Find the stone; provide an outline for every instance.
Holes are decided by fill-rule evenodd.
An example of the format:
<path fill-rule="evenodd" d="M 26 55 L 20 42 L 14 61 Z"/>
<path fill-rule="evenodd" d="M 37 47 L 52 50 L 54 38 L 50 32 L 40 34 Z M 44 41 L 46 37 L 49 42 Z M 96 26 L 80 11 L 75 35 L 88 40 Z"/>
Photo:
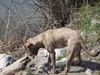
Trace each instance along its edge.
<path fill-rule="evenodd" d="M 66 64 L 66 58 L 61 58 L 63 59 L 59 60 L 56 61 L 57 71 L 59 73 L 64 70 L 64 68 Z"/>
<path fill-rule="evenodd" d="M 40 48 L 38 53 L 39 54 L 37 55 L 42 54 L 42 56 L 46 57 L 49 56 L 49 52 L 44 48 Z"/>
<path fill-rule="evenodd" d="M 11 55 L 5 54 L 0 54 L 0 68 L 3 68 L 8 66 L 14 62 L 16 61 Z"/>
<path fill-rule="evenodd" d="M 88 75 L 93 75 L 93 71 L 92 70 L 88 68 L 87 70 L 86 68 L 85 74 Z"/>
<path fill-rule="evenodd" d="M 64 48 L 55 49 L 56 57 L 57 60 L 59 57 L 63 58 L 66 54 L 66 50 L 67 48 L 66 47 Z"/>
<path fill-rule="evenodd" d="M 64 66 L 66 63 L 66 58 L 67 57 L 63 58 L 60 60 L 56 61 L 56 65 L 59 66 Z"/>
<path fill-rule="evenodd" d="M 46 62 L 47 64 L 49 54 L 47 50 L 43 48 L 42 48 L 40 49 L 39 50 L 38 55 L 34 58 L 36 59 L 34 59 L 30 62 L 35 63 L 35 65 L 33 69 L 34 71 L 34 68 L 38 68 L 37 69 L 35 72 L 37 73 L 35 74 L 47 72 L 48 73 L 49 72 L 51 67 L 49 66 L 51 65 L 45 65 Z M 56 63 L 58 68 L 57 69 L 59 72 L 63 70 L 64 69 L 65 61 L 66 63 L 66 58 L 64 58 L 66 50 L 65 52 L 65 48 L 60 48 L 62 49 L 55 49 L 56 55 L 56 59 L 60 57 L 62 57 L 62 59 L 60 60 L 56 60 L 57 62 Z"/>
<path fill-rule="evenodd" d="M 64 57 L 66 54 L 66 49 L 68 48 L 64 47 L 66 48 L 59 48 L 55 49 L 56 57 L 57 60 L 59 57 Z M 49 56 L 49 54 L 47 50 L 43 48 L 42 48 L 40 49 L 39 50 L 38 55 L 41 55 L 42 53 L 42 56 L 47 57 Z"/>

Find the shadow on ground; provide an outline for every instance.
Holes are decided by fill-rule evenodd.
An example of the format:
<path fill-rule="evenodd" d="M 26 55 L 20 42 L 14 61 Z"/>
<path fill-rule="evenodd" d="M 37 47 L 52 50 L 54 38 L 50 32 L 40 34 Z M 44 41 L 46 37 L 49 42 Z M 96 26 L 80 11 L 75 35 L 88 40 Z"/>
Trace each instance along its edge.
<path fill-rule="evenodd" d="M 79 65 L 72 65 L 71 69 L 68 74 L 69 75 L 85 75 L 86 70 L 89 69 L 94 72 L 96 71 L 100 71 L 100 63 L 99 63 L 88 61 L 83 60 L 81 64 Z M 46 66 L 48 65 L 45 66 L 39 69 L 41 70 L 39 71 L 34 75 L 50 75 L 50 69 L 51 69 L 50 65 Z M 59 64 L 56 68 L 57 72 L 58 73 L 54 75 L 64 75 L 64 71 L 65 65 L 60 66 Z M 42 68 L 42 73 L 41 71 Z"/>
<path fill-rule="evenodd" d="M 70 71 L 70 73 L 74 73 L 85 72 L 86 69 L 89 69 L 93 71 L 100 71 L 100 63 L 90 62 L 92 61 L 84 61 L 86 60 L 82 61 L 83 62 L 79 65 L 72 65 L 77 68 L 77 67 L 81 67 L 85 69 L 80 69 L 76 71 Z"/>

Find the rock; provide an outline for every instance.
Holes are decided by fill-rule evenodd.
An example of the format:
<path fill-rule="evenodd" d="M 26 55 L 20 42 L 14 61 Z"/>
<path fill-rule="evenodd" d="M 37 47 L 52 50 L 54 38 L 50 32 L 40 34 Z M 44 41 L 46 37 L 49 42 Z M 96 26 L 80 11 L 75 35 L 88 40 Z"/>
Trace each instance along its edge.
<path fill-rule="evenodd" d="M 73 66 L 70 68 L 70 72 L 74 72 L 75 73 L 76 72 L 80 75 L 79 72 L 84 72 L 85 68 L 80 66 Z M 85 74 L 84 73 L 84 75 L 85 75 Z"/>
<path fill-rule="evenodd" d="M 59 57 L 64 57 L 66 54 L 66 49 L 68 48 L 64 47 L 66 48 L 59 48 L 55 49 L 56 57 L 57 60 Z M 41 55 L 42 53 L 42 56 L 45 56 L 43 57 L 47 56 L 48 58 L 49 54 L 48 51 L 46 49 L 42 48 L 40 49 L 39 50 L 38 55 Z"/>
<path fill-rule="evenodd" d="M 46 49 L 39 49 L 38 55 L 37 55 L 33 61 L 39 66 L 42 65 L 47 62 L 49 53 L 48 53 Z"/>
<path fill-rule="evenodd" d="M 35 63 L 35 64 L 34 68 L 31 69 L 35 70 L 36 73 L 43 72 L 41 71 L 45 68 L 43 67 L 46 62 L 47 64 L 49 54 L 48 53 L 46 49 L 40 48 L 42 49 L 39 49 L 38 55 L 34 58 L 36 59 L 34 59 L 30 62 L 31 64 L 34 63 Z"/>
<path fill-rule="evenodd" d="M 56 61 L 57 71 L 58 73 L 64 70 L 64 68 L 66 64 L 66 58 L 62 58 L 61 60 Z"/>
<path fill-rule="evenodd" d="M 55 49 L 56 57 L 57 60 L 59 57 L 64 57 L 66 54 L 66 47 L 64 48 Z"/>
<path fill-rule="evenodd" d="M 44 48 L 40 48 L 38 54 L 39 55 L 43 54 L 41 55 L 45 57 L 49 56 L 49 52 Z"/>
<path fill-rule="evenodd" d="M 23 74 L 19 74 L 22 75 L 33 75 L 31 72 L 27 71 L 23 71 Z"/>
<path fill-rule="evenodd" d="M 34 75 L 34 72 L 33 74 L 31 70 L 23 70 L 25 71 L 21 71 L 15 74 L 16 75 Z"/>
<path fill-rule="evenodd" d="M 10 65 L 11 64 L 16 61 L 11 55 L 4 54 L 0 54 L 0 68 L 3 68 Z"/>
<path fill-rule="evenodd" d="M 88 75 L 93 75 L 93 71 L 90 69 L 86 69 L 85 74 Z"/>
<path fill-rule="evenodd" d="M 62 58 L 61 60 L 56 61 L 56 65 L 59 66 L 64 66 L 66 63 L 66 58 Z"/>
<path fill-rule="evenodd" d="M 42 48 L 40 49 L 39 50 L 38 54 L 35 58 L 35 59 L 32 60 L 31 63 L 35 63 L 35 64 L 34 68 L 31 69 L 35 70 L 36 74 L 41 73 L 47 72 L 48 73 L 49 72 L 51 67 L 49 66 L 51 65 L 45 65 L 46 62 L 47 64 L 49 54 L 47 50 Z M 58 69 L 57 67 L 58 71 L 62 71 L 60 70 L 65 69 L 63 68 L 66 60 L 66 58 L 63 58 L 65 54 L 66 50 L 65 52 L 65 48 L 60 48 L 62 49 L 55 49 L 56 55 L 56 59 L 60 57 L 62 57 L 62 59 L 61 60 L 57 60 L 56 65 L 57 63 Z M 37 68 L 37 70 L 34 69 Z"/>
<path fill-rule="evenodd" d="M 50 72 L 51 66 L 49 65 L 45 66 L 44 64 L 47 62 L 49 54 L 47 50 L 45 49 L 40 49 L 37 56 L 35 57 L 36 58 L 31 61 L 36 64 L 33 68 L 32 71 L 33 71 L 35 75 L 40 75 L 38 74 L 42 75 L 43 73 L 43 75 L 47 74 L 48 75 Z M 59 49 L 55 49 L 56 55 L 56 57 L 62 57 L 60 60 L 56 60 L 56 69 L 57 73 L 61 73 L 64 69 L 66 65 L 66 57 L 64 57 L 66 52 L 66 48 L 63 48 Z M 85 70 L 83 67 L 79 66 L 73 66 L 70 71 L 71 72 L 84 72 Z M 86 73 L 89 74 L 93 71 L 90 72 L 90 70 L 87 70 Z M 56 58 L 56 59 L 57 59 L 58 58 Z M 83 73 L 83 75 L 84 75 L 84 74 Z"/>

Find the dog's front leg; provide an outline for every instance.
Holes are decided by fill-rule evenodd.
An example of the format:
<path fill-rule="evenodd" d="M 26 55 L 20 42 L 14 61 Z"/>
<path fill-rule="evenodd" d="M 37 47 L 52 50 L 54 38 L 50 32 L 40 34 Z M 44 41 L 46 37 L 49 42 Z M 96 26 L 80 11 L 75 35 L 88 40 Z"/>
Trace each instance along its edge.
<path fill-rule="evenodd" d="M 56 69 L 55 71 L 56 67 L 55 60 L 55 52 L 51 52 L 53 53 L 50 53 L 51 61 L 51 65 L 52 67 L 51 72 L 52 74 L 56 73 Z"/>

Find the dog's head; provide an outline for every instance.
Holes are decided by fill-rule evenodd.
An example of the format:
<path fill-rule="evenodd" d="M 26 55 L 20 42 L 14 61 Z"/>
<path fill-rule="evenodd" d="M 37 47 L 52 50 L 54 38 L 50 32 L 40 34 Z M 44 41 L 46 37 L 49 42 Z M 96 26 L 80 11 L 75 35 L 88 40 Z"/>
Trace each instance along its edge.
<path fill-rule="evenodd" d="M 37 46 L 34 44 L 32 39 L 28 39 L 26 43 L 24 45 L 24 49 L 27 51 L 28 55 L 32 57 L 33 59 L 38 53 L 38 46 Z"/>

